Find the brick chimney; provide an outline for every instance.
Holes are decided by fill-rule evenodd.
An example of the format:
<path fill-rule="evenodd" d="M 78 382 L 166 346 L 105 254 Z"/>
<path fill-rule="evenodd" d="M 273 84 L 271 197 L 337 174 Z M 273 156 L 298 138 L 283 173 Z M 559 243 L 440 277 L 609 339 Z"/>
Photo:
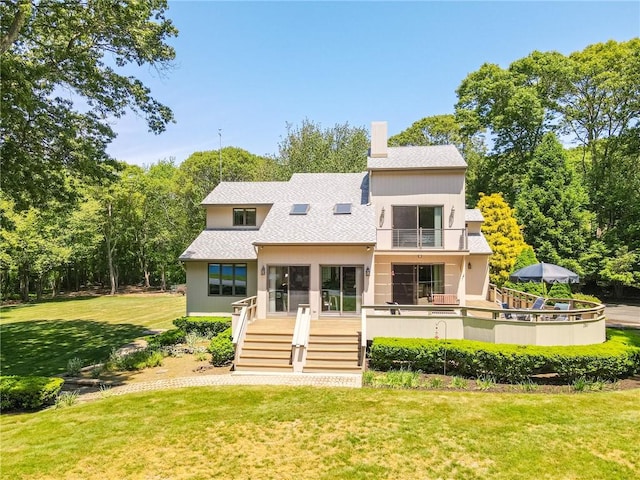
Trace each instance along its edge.
<path fill-rule="evenodd" d="M 378 121 L 376 122 L 372 122 L 371 127 L 371 137 L 370 158 L 385 158 L 388 156 L 387 143 L 387 121 Z"/>

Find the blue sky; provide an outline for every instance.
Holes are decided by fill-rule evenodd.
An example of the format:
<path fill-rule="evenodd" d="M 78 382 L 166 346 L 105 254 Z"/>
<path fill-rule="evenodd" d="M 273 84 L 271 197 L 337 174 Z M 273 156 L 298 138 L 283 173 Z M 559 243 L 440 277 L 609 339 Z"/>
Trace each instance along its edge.
<path fill-rule="evenodd" d="M 153 96 L 173 109 L 177 121 L 158 137 L 148 132 L 144 120 L 131 114 L 112 123 L 118 137 L 107 150 L 115 158 L 144 166 L 173 156 L 178 164 L 195 151 L 219 149 L 218 129 L 222 129 L 222 146 L 237 146 L 259 155 L 275 155 L 288 123 L 299 124 L 306 117 L 327 127 L 340 123 L 369 127 L 371 121 L 388 120 L 390 136 L 426 116 L 452 112 L 456 99 L 455 90 L 467 74 L 478 69 L 485 61 L 505 66 L 535 50 L 555 50 L 565 54 L 584 49 L 587 45 L 612 39 L 622 42 L 640 35 L 640 1 L 615 2 L 256 2 L 172 1 L 168 13 L 181 34 L 170 42 L 177 49 L 173 69 L 163 75 L 145 67 L 133 73 L 152 89 Z"/>

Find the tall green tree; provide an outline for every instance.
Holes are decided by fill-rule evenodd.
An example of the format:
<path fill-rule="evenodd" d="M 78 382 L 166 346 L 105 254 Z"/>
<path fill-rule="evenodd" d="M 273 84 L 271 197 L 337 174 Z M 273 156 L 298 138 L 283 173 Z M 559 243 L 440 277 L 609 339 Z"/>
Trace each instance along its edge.
<path fill-rule="evenodd" d="M 94 0 L 39 1 L 5 0 L 0 3 L 0 88 L 2 97 L 0 104 L 0 158 L 2 189 L 13 198 L 18 209 L 40 204 L 52 197 L 65 198 L 75 193 L 64 179 L 69 174 L 90 178 L 103 177 L 109 172 L 102 167 L 110 161 L 105 151 L 107 144 L 116 136 L 109 124 L 109 119 L 121 117 L 130 109 L 144 117 L 151 131 L 159 134 L 173 118 L 171 110 L 154 99 L 141 81 L 130 75 L 132 66 L 148 65 L 163 71 L 173 59 L 175 52 L 165 41 L 178 33 L 166 15 L 167 0 Z"/>
<path fill-rule="evenodd" d="M 368 131 L 362 127 L 351 127 L 348 123 L 338 124 L 330 128 L 324 128 L 318 123 L 305 119 L 300 126 L 287 125 L 287 132 L 285 138 L 279 143 L 279 153 L 277 159 L 281 168 L 281 179 L 286 180 L 294 173 L 335 172 L 339 173 L 354 172 L 361 172 L 366 170 L 367 153 L 369 146 L 369 140 Z"/>
<path fill-rule="evenodd" d="M 553 133 L 548 133 L 535 151 L 530 168 L 522 183 L 522 189 L 515 204 L 516 216 L 524 226 L 524 240 L 534 247 L 540 260 L 549 263 L 563 264 L 566 259 L 578 259 L 586 251 L 591 232 L 590 230 L 592 217 L 586 209 L 588 201 L 586 193 L 573 171 L 569 167 L 564 149 Z"/>

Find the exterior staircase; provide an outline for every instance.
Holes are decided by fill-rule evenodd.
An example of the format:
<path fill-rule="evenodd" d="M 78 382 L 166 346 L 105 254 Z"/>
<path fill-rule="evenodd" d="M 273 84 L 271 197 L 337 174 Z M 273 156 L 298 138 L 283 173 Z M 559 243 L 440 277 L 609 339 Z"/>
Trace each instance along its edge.
<path fill-rule="evenodd" d="M 293 368 L 290 362 L 291 358 L 291 345 L 293 334 L 293 323 L 287 324 L 278 323 L 279 329 L 272 328 L 267 324 L 259 321 L 249 325 L 238 361 L 235 365 L 235 371 L 276 372 L 293 372 Z"/>
<path fill-rule="evenodd" d="M 358 366 L 359 344 L 359 337 L 357 333 L 342 333 L 338 334 L 322 333 L 311 333 L 309 339 L 306 361 L 302 372 L 311 373 L 362 373 L 362 367 Z"/>

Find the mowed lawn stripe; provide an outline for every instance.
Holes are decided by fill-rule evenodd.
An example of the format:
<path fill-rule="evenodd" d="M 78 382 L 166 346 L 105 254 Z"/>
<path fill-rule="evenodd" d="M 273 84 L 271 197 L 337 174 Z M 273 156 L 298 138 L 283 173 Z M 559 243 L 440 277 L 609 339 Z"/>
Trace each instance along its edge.
<path fill-rule="evenodd" d="M 606 479 L 637 478 L 640 471 L 640 453 L 637 448 L 640 434 L 640 391 L 561 395 L 334 389 L 275 387 L 217 387 L 166 391 L 107 398 L 86 405 L 0 418 L 3 438 L 3 476 L 19 479 L 39 478 L 130 479 L 163 478 L 275 479 L 288 478 L 325 479 L 406 479 L 429 478 L 466 479 Z"/>

